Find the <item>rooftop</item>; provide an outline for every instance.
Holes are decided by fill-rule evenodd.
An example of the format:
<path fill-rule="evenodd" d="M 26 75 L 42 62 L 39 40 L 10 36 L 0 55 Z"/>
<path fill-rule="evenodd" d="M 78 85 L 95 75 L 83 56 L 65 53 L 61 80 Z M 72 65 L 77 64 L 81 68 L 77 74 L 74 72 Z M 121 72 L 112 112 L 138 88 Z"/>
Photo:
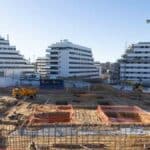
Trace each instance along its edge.
<path fill-rule="evenodd" d="M 66 40 L 62 40 L 59 42 L 55 42 L 57 43 L 50 45 L 52 46 L 48 46 L 51 48 L 58 47 L 66 47 L 77 48 L 91 51 L 91 49 L 90 48 L 79 45 L 73 43 L 68 40 L 64 39 Z"/>

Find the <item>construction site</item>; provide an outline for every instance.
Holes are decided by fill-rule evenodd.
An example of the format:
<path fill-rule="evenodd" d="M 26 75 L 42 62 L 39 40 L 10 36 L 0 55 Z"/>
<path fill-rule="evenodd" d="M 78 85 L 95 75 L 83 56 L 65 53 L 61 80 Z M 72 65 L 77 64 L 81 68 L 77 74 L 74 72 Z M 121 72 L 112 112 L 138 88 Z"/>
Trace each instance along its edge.
<path fill-rule="evenodd" d="M 12 95 L 12 88 L 1 89 L 0 96 L 0 114 L 1 118 L 0 131 L 0 149 L 3 150 L 63 150 L 71 149 L 76 150 L 124 150 L 150 150 L 150 94 L 132 92 L 128 93 L 120 91 L 109 85 L 98 84 L 88 89 L 69 89 L 57 90 L 37 89 L 37 95 L 34 94 L 34 97 L 21 97 L 17 94 L 17 98 L 14 97 L 14 92 Z"/>

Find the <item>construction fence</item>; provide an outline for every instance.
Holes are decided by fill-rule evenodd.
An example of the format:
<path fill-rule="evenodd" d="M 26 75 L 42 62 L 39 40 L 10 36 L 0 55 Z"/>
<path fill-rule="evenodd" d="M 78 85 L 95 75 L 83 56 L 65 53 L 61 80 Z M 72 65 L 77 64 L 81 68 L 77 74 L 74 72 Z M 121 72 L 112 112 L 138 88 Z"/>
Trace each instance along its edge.
<path fill-rule="evenodd" d="M 79 125 L 70 124 L 66 125 L 56 124 L 49 125 L 37 126 L 24 127 L 26 126 L 19 127 L 12 125 L 1 125 L 0 136 L 0 149 L 7 150 L 28 150 L 32 149 L 41 150 L 65 150 L 69 149 L 78 150 L 86 149 L 91 150 L 145 150 L 150 150 L 150 126 L 128 125 L 124 126 L 120 125 L 115 126 L 95 125 L 87 125 L 89 124 Z"/>

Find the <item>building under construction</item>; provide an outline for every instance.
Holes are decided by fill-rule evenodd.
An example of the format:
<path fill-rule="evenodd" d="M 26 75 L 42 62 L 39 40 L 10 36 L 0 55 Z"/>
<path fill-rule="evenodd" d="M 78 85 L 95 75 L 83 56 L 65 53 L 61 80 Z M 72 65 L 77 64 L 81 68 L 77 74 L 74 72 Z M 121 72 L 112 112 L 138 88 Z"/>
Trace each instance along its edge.
<path fill-rule="evenodd" d="M 37 105 L 29 108 L 27 116 L 24 116 L 24 119 L 17 122 L 11 122 L 11 124 L 6 119 L 0 126 L 1 130 L 1 138 L 0 143 L 1 149 L 14 150 L 28 150 L 32 149 L 41 150 L 61 150 L 74 149 L 78 150 L 82 149 L 89 150 L 126 150 L 146 150 L 150 149 L 150 114 L 136 106 L 113 106 L 100 105 L 96 107 L 88 106 L 56 105 L 48 105 Z"/>

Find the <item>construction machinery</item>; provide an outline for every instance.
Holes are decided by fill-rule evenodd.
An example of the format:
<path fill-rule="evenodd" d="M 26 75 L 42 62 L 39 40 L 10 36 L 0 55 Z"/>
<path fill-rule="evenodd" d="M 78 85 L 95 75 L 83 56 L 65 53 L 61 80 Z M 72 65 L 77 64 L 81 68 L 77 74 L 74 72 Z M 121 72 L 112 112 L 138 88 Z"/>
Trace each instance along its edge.
<path fill-rule="evenodd" d="M 23 98 L 32 98 L 32 99 L 36 97 L 37 93 L 38 92 L 36 88 L 26 88 L 20 87 L 22 88 L 14 88 L 12 91 L 12 96 L 18 99 Z"/>

